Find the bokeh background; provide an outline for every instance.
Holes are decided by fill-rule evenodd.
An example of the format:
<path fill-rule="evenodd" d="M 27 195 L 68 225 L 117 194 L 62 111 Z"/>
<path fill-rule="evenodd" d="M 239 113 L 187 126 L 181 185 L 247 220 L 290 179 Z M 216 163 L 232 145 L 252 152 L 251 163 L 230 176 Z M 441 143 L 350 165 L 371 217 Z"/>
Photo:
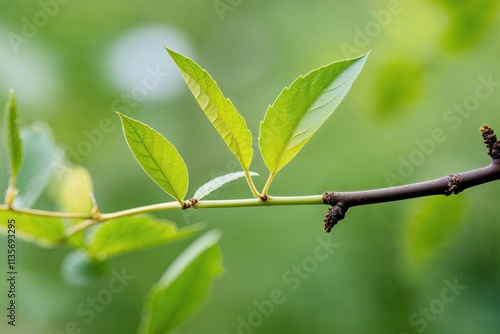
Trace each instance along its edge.
<path fill-rule="evenodd" d="M 164 49 L 164 45 L 188 55 L 208 70 L 245 118 L 257 142 L 259 122 L 280 91 L 299 75 L 331 62 L 371 51 L 367 64 L 343 103 L 292 163 L 279 174 L 271 189 L 271 195 L 304 195 L 335 191 L 359 190 L 420 181 L 479 167 L 490 163 L 478 131 L 483 122 L 500 130 L 500 25 L 498 0 L 280 1 L 217 0 L 113 1 L 0 0 L 0 101 L 6 101 L 9 87 L 15 88 L 22 126 L 42 120 L 50 125 L 58 142 L 67 150 L 70 160 L 88 168 L 93 178 L 97 200 L 105 212 L 170 200 L 143 172 L 126 146 L 115 110 L 119 110 L 154 127 L 176 145 L 189 167 L 191 191 L 214 176 L 237 170 L 234 158 L 206 119 Z M 224 232 L 221 242 L 225 271 L 200 310 L 175 333 L 500 333 L 500 186 L 496 182 L 469 190 L 455 198 L 416 200 L 354 208 L 328 237 L 321 230 L 326 207 L 316 206 L 199 210 L 189 214 L 174 212 L 156 214 L 184 226 L 201 221 Z M 70 248 L 45 249 L 19 240 L 18 327 L 10 328 L 2 315 L 1 333 L 64 333 L 67 322 L 75 321 L 83 333 L 136 333 L 144 296 L 166 267 L 195 238 L 116 258 L 109 263 L 111 269 L 124 269 L 136 278 L 88 323 L 77 312 L 77 306 L 107 286 L 108 277 L 77 288 L 64 281 L 60 267 Z M 245 181 L 238 181 L 210 196 L 214 199 L 250 197 Z M 270 299 L 274 290 L 281 290 L 285 300 L 268 312 L 259 311 L 257 304 Z M 262 188 L 268 173 L 257 151 L 251 168 L 262 175 L 254 181 Z M 316 247 L 334 243 L 326 259 L 314 259 Z M 46 194 L 35 205 L 39 208 L 53 208 Z M 153 72 L 157 85 L 145 87 L 142 80 Z M 99 129 L 104 119 L 113 123 L 106 133 Z M 2 279 L 0 293 L 4 310 L 6 285 Z M 5 255 L 5 236 L 0 236 L 0 247 Z"/>

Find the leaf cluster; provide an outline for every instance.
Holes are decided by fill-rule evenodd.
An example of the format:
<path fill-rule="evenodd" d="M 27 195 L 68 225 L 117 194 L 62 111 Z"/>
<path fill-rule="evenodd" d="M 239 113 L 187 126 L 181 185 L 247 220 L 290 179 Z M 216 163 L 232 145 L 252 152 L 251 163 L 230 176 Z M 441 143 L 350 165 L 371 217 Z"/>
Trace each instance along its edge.
<path fill-rule="evenodd" d="M 69 282 L 78 285 L 87 283 L 106 274 L 109 259 L 123 254 L 161 245 L 192 236 L 203 228 L 202 224 L 179 228 L 175 223 L 144 214 L 126 213 L 107 216 L 101 213 L 95 197 L 91 174 L 82 166 L 74 165 L 66 159 L 63 151 L 55 141 L 49 127 L 41 122 L 20 129 L 14 93 L 12 89 L 5 110 L 2 130 L 8 161 L 9 180 L 4 205 L 0 207 L 0 230 L 5 231 L 9 221 L 17 221 L 16 232 L 22 238 L 44 247 L 55 247 L 63 244 L 74 248 L 63 263 L 63 274 Z M 363 67 L 367 55 L 326 65 L 300 77 L 284 89 L 267 111 L 260 125 L 259 142 L 260 153 L 270 173 L 262 191 L 258 191 L 251 177 L 259 175 L 250 170 L 254 152 L 252 137 L 245 120 L 238 112 L 232 102 L 223 95 L 216 82 L 205 70 L 188 57 L 167 49 L 189 89 L 212 125 L 241 165 L 242 170 L 215 178 L 198 188 L 191 199 L 186 199 L 189 183 L 188 169 L 177 149 L 161 134 L 149 126 L 124 114 L 118 112 L 127 144 L 140 166 L 158 186 L 175 199 L 171 207 L 185 210 L 227 183 L 245 177 L 253 196 L 258 200 L 267 201 L 270 186 L 277 173 L 292 160 L 339 105 Z M 214 279 L 222 273 L 221 254 L 217 244 L 221 233 L 214 230 L 204 234 L 191 244 L 168 268 L 146 297 L 139 332 L 143 334 L 168 333 L 188 318 L 199 306 L 212 285 Z M 61 212 L 43 212 L 32 208 L 45 189 Z"/>

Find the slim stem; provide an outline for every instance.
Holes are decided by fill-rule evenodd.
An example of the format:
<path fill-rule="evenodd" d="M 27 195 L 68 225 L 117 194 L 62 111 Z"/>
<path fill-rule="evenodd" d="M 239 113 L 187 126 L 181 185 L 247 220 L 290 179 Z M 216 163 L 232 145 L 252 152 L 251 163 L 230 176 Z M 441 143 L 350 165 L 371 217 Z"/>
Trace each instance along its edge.
<path fill-rule="evenodd" d="M 73 219 L 92 220 L 99 222 L 146 213 L 160 211 L 166 211 L 184 208 L 178 202 L 172 201 L 123 210 L 111 213 L 86 214 L 55 212 L 23 208 L 10 208 L 6 205 L 0 205 L 0 211 L 8 211 L 24 213 L 44 217 Z M 243 207 L 268 206 L 297 205 L 323 204 L 323 195 L 313 195 L 311 196 L 281 197 L 270 197 L 265 201 L 258 198 L 227 200 L 202 200 L 195 203 L 188 201 L 184 204 L 189 208 L 220 208 Z"/>
<path fill-rule="evenodd" d="M 268 196 L 268 192 L 271 184 L 274 178 L 275 174 L 274 175 L 271 171 L 269 175 L 269 176 L 266 182 L 262 191 L 262 197 L 264 197 L 264 198 Z"/>
<path fill-rule="evenodd" d="M 74 225 L 73 225 L 65 231 L 64 237 L 67 239 L 71 237 L 73 235 L 95 224 L 99 223 L 99 221 L 88 219 Z"/>
<path fill-rule="evenodd" d="M 260 198 L 261 194 L 259 193 L 257 189 L 249 172 L 250 171 L 245 170 L 245 176 L 248 184 L 252 192 L 252 193 L 256 198 Z"/>
<path fill-rule="evenodd" d="M 90 214 L 82 213 L 74 213 L 56 212 L 41 210 L 26 208 L 9 207 L 8 205 L 0 205 L 0 211 L 9 211 L 28 214 L 43 217 L 53 218 L 68 219 L 90 219 L 92 218 Z"/>
<path fill-rule="evenodd" d="M 112 213 L 103 213 L 99 215 L 98 220 L 103 221 L 129 216 L 141 214 L 150 212 L 163 211 L 177 209 L 181 209 L 182 205 L 175 201 L 172 202 L 168 202 L 155 204 L 119 211 Z"/>
<path fill-rule="evenodd" d="M 324 204 L 323 199 L 323 195 L 312 195 L 310 196 L 282 197 L 268 197 L 266 201 L 257 198 L 253 199 L 220 200 L 210 200 L 200 201 L 192 205 L 195 208 L 224 208 L 247 207 L 281 206 L 286 205 L 301 205 Z"/>

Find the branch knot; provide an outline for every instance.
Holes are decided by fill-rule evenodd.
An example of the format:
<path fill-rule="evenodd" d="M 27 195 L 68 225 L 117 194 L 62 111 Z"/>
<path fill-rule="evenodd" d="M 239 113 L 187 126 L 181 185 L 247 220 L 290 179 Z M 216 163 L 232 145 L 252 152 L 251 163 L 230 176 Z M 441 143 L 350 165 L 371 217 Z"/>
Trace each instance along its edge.
<path fill-rule="evenodd" d="M 455 195 L 459 193 L 463 190 L 461 182 L 462 182 L 459 176 L 455 174 L 453 174 L 449 175 L 447 190 L 446 188 L 443 195 L 448 196 L 452 194 L 456 194 Z"/>
<path fill-rule="evenodd" d="M 324 220 L 324 230 L 326 233 L 330 233 L 332 229 L 338 222 L 344 218 L 348 208 L 341 202 L 339 202 L 329 208 Z"/>

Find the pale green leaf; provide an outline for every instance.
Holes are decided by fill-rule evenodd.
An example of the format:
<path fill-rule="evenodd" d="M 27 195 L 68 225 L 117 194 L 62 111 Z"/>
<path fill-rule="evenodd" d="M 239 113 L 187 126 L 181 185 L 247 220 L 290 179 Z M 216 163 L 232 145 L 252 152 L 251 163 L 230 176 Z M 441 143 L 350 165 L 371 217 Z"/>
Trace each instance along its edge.
<path fill-rule="evenodd" d="M 204 225 L 194 225 L 180 229 L 172 222 L 163 220 L 158 220 L 148 216 L 136 216 L 132 217 L 126 217 L 108 221 L 102 224 L 96 232 L 93 240 L 88 247 L 88 251 L 96 258 L 100 260 L 125 253 L 136 251 L 160 245 L 190 236 L 201 229 Z"/>
<path fill-rule="evenodd" d="M 73 165 L 66 161 L 63 161 L 58 164 L 56 177 L 53 177 L 48 187 L 47 193 L 51 196 L 60 211 L 75 213 L 85 213 L 90 214 L 94 206 L 89 193 L 93 193 L 93 183 L 90 174 L 84 166 Z M 85 247 L 85 239 L 88 229 L 86 229 L 71 235 L 66 241 L 67 244 L 77 248 L 81 248 Z M 82 219 L 64 219 L 65 223 L 74 225 L 82 222 Z"/>
<path fill-rule="evenodd" d="M 5 107 L 4 116 L 4 138 L 7 148 L 10 165 L 10 176 L 13 181 L 14 185 L 22 165 L 22 146 L 19 131 L 18 118 L 16 104 L 13 90 L 10 90 L 10 95 Z"/>
<path fill-rule="evenodd" d="M 45 217 L 43 217 L 10 211 L 0 211 L 0 232 L 8 235 L 9 222 L 16 221 L 13 224 L 15 228 L 16 237 L 23 239 L 44 247 L 53 247 L 59 245 L 64 235 L 64 225 L 61 219 Z"/>
<path fill-rule="evenodd" d="M 440 196 L 428 197 L 417 201 L 409 213 L 407 222 L 402 239 L 404 243 L 405 253 L 406 255 L 404 260 L 408 269 L 412 273 L 420 271 L 421 267 L 434 258 L 453 238 L 463 225 L 463 219 L 467 206 L 466 194 L 461 194 L 458 196 L 448 197 Z"/>
<path fill-rule="evenodd" d="M 243 171 L 238 171 L 240 172 L 235 172 L 223 175 L 215 178 L 207 182 L 197 189 L 193 197 L 199 200 L 205 197 L 214 191 L 218 189 L 224 185 L 240 178 L 245 177 L 246 173 Z M 249 172 L 249 176 L 259 176 L 259 174 L 255 172 Z"/>
<path fill-rule="evenodd" d="M 233 153 L 245 171 L 249 171 L 253 155 L 252 140 L 252 136 L 243 117 L 238 113 L 230 99 L 225 98 L 215 82 L 207 72 L 192 60 L 182 55 L 171 50 L 166 49 L 176 64 L 184 80 L 196 99 L 202 109 L 212 124 L 220 134 L 226 144 Z"/>
<path fill-rule="evenodd" d="M 334 111 L 348 92 L 352 84 L 362 69 L 367 58 L 367 54 L 358 58 L 336 62 L 317 69 L 295 80 L 290 87 L 283 90 L 272 106 L 268 108 L 265 117 L 260 126 L 259 145 L 263 159 L 272 175 L 276 175 L 281 168 L 291 161 L 312 136 Z"/>
<path fill-rule="evenodd" d="M 46 123 L 40 122 L 36 122 L 27 126 L 21 127 L 21 136 L 23 143 L 23 165 L 18 176 L 17 187 L 19 192 L 14 202 L 14 206 L 28 208 L 33 206 L 46 188 L 49 182 L 53 176 L 58 177 L 59 168 L 64 158 L 64 152 L 56 143 L 51 129 Z"/>
<path fill-rule="evenodd" d="M 210 231 L 191 244 L 169 267 L 158 282 L 153 286 L 145 302 L 139 333 L 144 334 L 166 334 L 183 322 L 199 307 L 212 285 L 213 280 L 222 273 L 221 258 L 221 253 L 217 243 L 220 238 L 220 231 Z"/>
<path fill-rule="evenodd" d="M 150 127 L 121 113 L 117 112 L 121 119 L 126 140 L 130 148 L 136 159 L 147 174 L 165 191 L 177 200 L 181 204 L 187 192 L 188 186 L 188 175 L 187 168 L 182 158 L 174 146 L 169 142 L 160 134 Z"/>
<path fill-rule="evenodd" d="M 57 194 L 53 194 L 57 201 L 61 210 L 65 212 L 78 213 L 90 213 L 93 208 L 93 204 L 90 197 L 90 193 L 93 193 L 93 183 L 89 172 L 85 167 L 76 165 L 77 166 L 66 166 L 60 173 L 58 177 L 57 188 Z"/>

